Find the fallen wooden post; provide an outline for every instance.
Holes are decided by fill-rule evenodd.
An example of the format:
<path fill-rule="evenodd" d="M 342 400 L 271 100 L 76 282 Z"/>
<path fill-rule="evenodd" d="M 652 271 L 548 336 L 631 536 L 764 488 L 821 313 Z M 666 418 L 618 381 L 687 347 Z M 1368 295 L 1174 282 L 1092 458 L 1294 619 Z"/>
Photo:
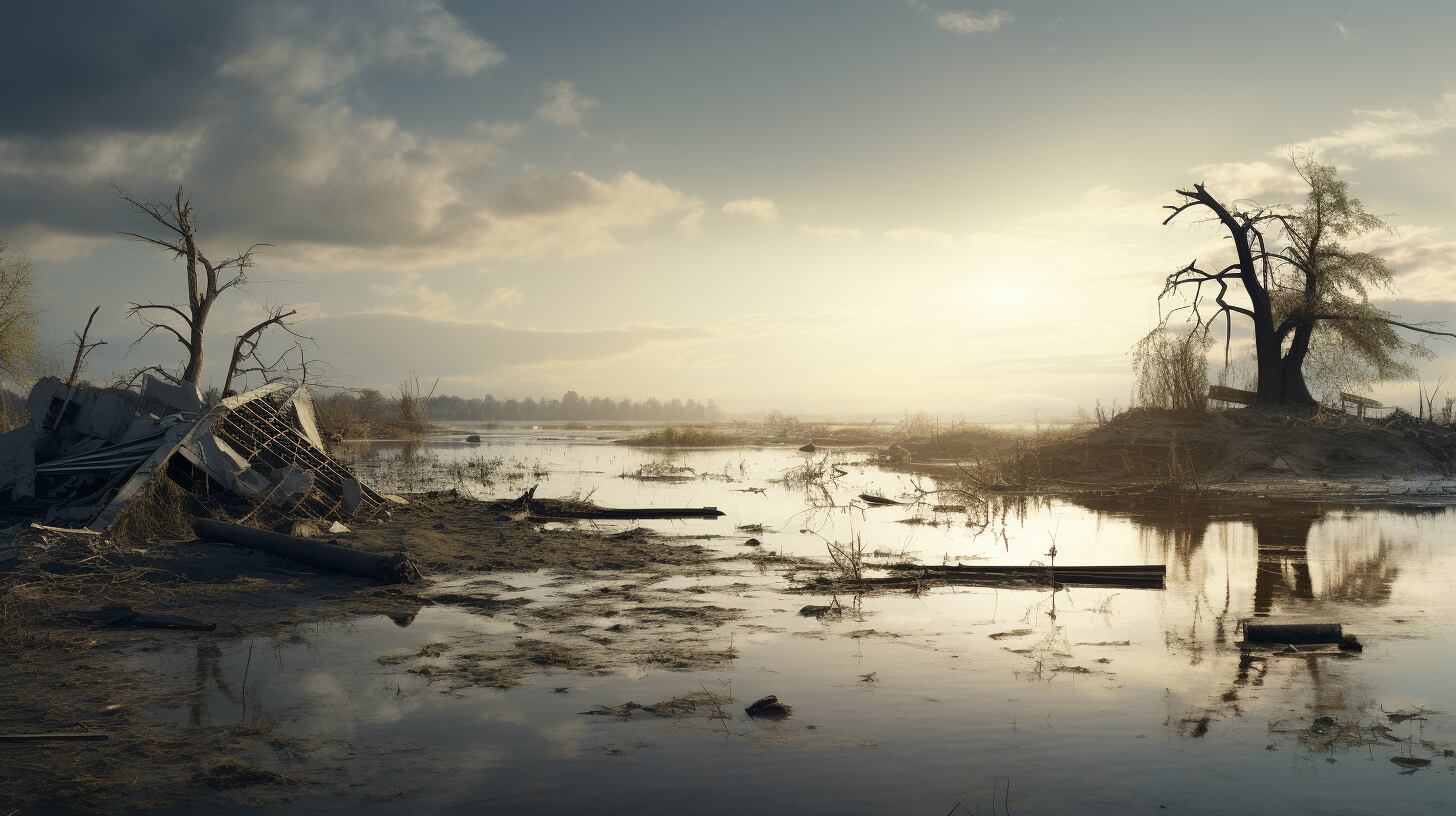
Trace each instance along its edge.
<path fill-rule="evenodd" d="M 197 519 L 192 527 L 203 540 L 219 541 L 262 551 L 323 569 L 374 579 L 387 583 L 413 582 L 420 577 L 418 570 L 411 560 L 402 552 L 384 554 L 367 552 L 324 542 L 233 524 Z"/>

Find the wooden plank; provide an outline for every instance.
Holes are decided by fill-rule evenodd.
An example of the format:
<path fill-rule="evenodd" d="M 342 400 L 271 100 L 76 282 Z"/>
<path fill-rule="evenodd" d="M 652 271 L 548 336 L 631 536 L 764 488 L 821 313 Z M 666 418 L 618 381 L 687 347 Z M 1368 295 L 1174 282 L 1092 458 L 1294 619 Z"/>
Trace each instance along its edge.
<path fill-rule="evenodd" d="M 1256 392 L 1232 388 L 1224 386 L 1210 385 L 1208 393 L 1208 400 L 1217 401 L 1246 405 L 1256 404 L 1258 396 Z"/>

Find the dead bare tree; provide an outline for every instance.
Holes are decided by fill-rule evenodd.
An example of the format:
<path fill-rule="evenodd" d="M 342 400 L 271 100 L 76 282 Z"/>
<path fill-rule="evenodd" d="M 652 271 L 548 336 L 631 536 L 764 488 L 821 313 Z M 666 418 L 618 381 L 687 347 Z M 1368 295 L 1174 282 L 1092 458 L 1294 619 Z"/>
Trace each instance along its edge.
<path fill-rule="evenodd" d="M 1271 266 L 1267 254 L 1263 227 L 1266 222 L 1278 219 L 1280 214 L 1264 208 L 1237 210 L 1228 208 L 1199 184 L 1175 191 L 1185 199 L 1179 204 L 1166 206 L 1171 212 L 1162 223 L 1168 224 L 1185 211 L 1205 207 L 1228 233 L 1234 244 L 1237 260 L 1217 272 L 1205 271 L 1194 261 L 1166 277 L 1160 300 L 1191 284 L 1195 291 L 1189 307 L 1196 326 L 1206 332 L 1221 314 L 1226 320 L 1226 355 L 1232 335 L 1232 316 L 1236 313 L 1248 317 L 1252 323 L 1258 370 L 1258 394 L 1260 403 L 1273 404 L 1281 401 L 1280 344 L 1273 315 L 1269 290 Z M 1248 308 L 1226 301 L 1230 279 L 1241 284 L 1250 304 Z M 1218 309 L 1205 319 L 1200 310 L 1205 285 L 1218 288 L 1213 300 Z"/>
<path fill-rule="evenodd" d="M 282 306 L 269 311 L 267 318 L 249 328 L 236 338 L 222 391 L 225 396 L 231 392 L 234 379 L 250 373 L 259 373 L 266 378 L 280 367 L 292 347 L 286 350 L 271 364 L 265 363 L 258 353 L 258 348 L 265 332 L 273 326 L 297 338 L 304 338 L 293 327 L 289 319 L 298 313 L 293 309 L 284 311 Z M 303 370 L 306 377 L 306 362 Z M 246 365 L 250 360 L 254 365 Z M 300 355 L 302 359 L 302 350 L 300 346 Z"/>
<path fill-rule="evenodd" d="M 100 308 L 99 304 L 92 311 L 82 332 L 74 334 L 76 341 L 76 352 L 71 370 L 67 380 L 67 386 L 74 386 L 84 365 L 85 359 L 97 346 L 108 344 L 105 340 L 96 341 L 88 344 L 87 338 L 94 319 Z"/>
<path fill-rule="evenodd" d="M 253 266 L 253 253 L 269 244 L 256 243 L 239 253 L 214 262 L 200 248 L 190 200 L 179 185 L 172 202 L 157 201 L 143 202 L 117 188 L 116 194 L 137 212 L 148 216 L 165 230 L 163 238 L 125 231 L 119 233 L 161 248 L 185 264 L 188 292 L 186 311 L 179 305 L 158 303 L 131 303 L 127 316 L 135 316 L 148 327 L 133 345 L 159 329 L 169 333 L 187 350 L 187 361 L 178 380 L 195 385 L 200 382 L 204 361 L 204 346 L 206 322 L 213 306 L 222 293 L 247 283 L 246 271 Z M 180 326 L 168 322 L 174 317 L 180 321 Z M 153 320 L 151 315 L 159 313 L 160 319 Z"/>

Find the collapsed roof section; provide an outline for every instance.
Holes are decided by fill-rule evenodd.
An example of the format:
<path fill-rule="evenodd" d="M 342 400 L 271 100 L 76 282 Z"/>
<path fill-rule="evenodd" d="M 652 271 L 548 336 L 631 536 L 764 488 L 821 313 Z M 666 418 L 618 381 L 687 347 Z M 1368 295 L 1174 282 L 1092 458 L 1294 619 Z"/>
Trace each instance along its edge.
<path fill-rule="evenodd" d="M 326 452 L 316 424 L 314 408 L 304 385 L 282 379 L 206 407 L 193 387 L 171 385 L 148 377 L 141 390 L 68 386 L 55 378 L 42 379 L 32 390 L 28 401 L 31 423 L 0 437 L 0 495 L 8 494 L 16 511 L 46 522 L 104 533 L 129 503 L 157 478 L 169 478 L 190 490 L 231 496 L 251 507 L 267 507 L 299 516 L 328 520 L 367 517 L 385 512 L 391 501 L 369 488 Z"/>

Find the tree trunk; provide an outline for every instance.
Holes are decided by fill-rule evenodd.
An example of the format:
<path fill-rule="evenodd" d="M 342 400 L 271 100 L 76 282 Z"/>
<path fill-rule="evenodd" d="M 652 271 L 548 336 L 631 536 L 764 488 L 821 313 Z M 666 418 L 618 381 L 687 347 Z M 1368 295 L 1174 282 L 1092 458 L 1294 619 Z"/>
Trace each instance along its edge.
<path fill-rule="evenodd" d="M 204 344 L 203 323 L 199 320 L 194 320 L 188 347 L 189 353 L 188 361 L 181 378 L 183 382 L 199 385 L 204 362 Z"/>
<path fill-rule="evenodd" d="M 1313 329 L 1312 325 L 1302 324 L 1295 329 L 1289 350 L 1284 356 L 1281 362 L 1281 401 L 1286 404 L 1308 406 L 1312 407 L 1318 404 L 1308 389 L 1303 370 L 1303 365 L 1308 353 Z"/>
<path fill-rule="evenodd" d="M 1240 267 L 1240 280 L 1250 300 L 1253 319 L 1258 378 L 1257 390 L 1259 404 L 1276 405 L 1283 402 L 1282 373 L 1279 339 L 1274 322 L 1269 296 L 1259 279 L 1249 240 L 1249 229 L 1239 223 L 1221 204 L 1215 211 L 1233 238 Z"/>

